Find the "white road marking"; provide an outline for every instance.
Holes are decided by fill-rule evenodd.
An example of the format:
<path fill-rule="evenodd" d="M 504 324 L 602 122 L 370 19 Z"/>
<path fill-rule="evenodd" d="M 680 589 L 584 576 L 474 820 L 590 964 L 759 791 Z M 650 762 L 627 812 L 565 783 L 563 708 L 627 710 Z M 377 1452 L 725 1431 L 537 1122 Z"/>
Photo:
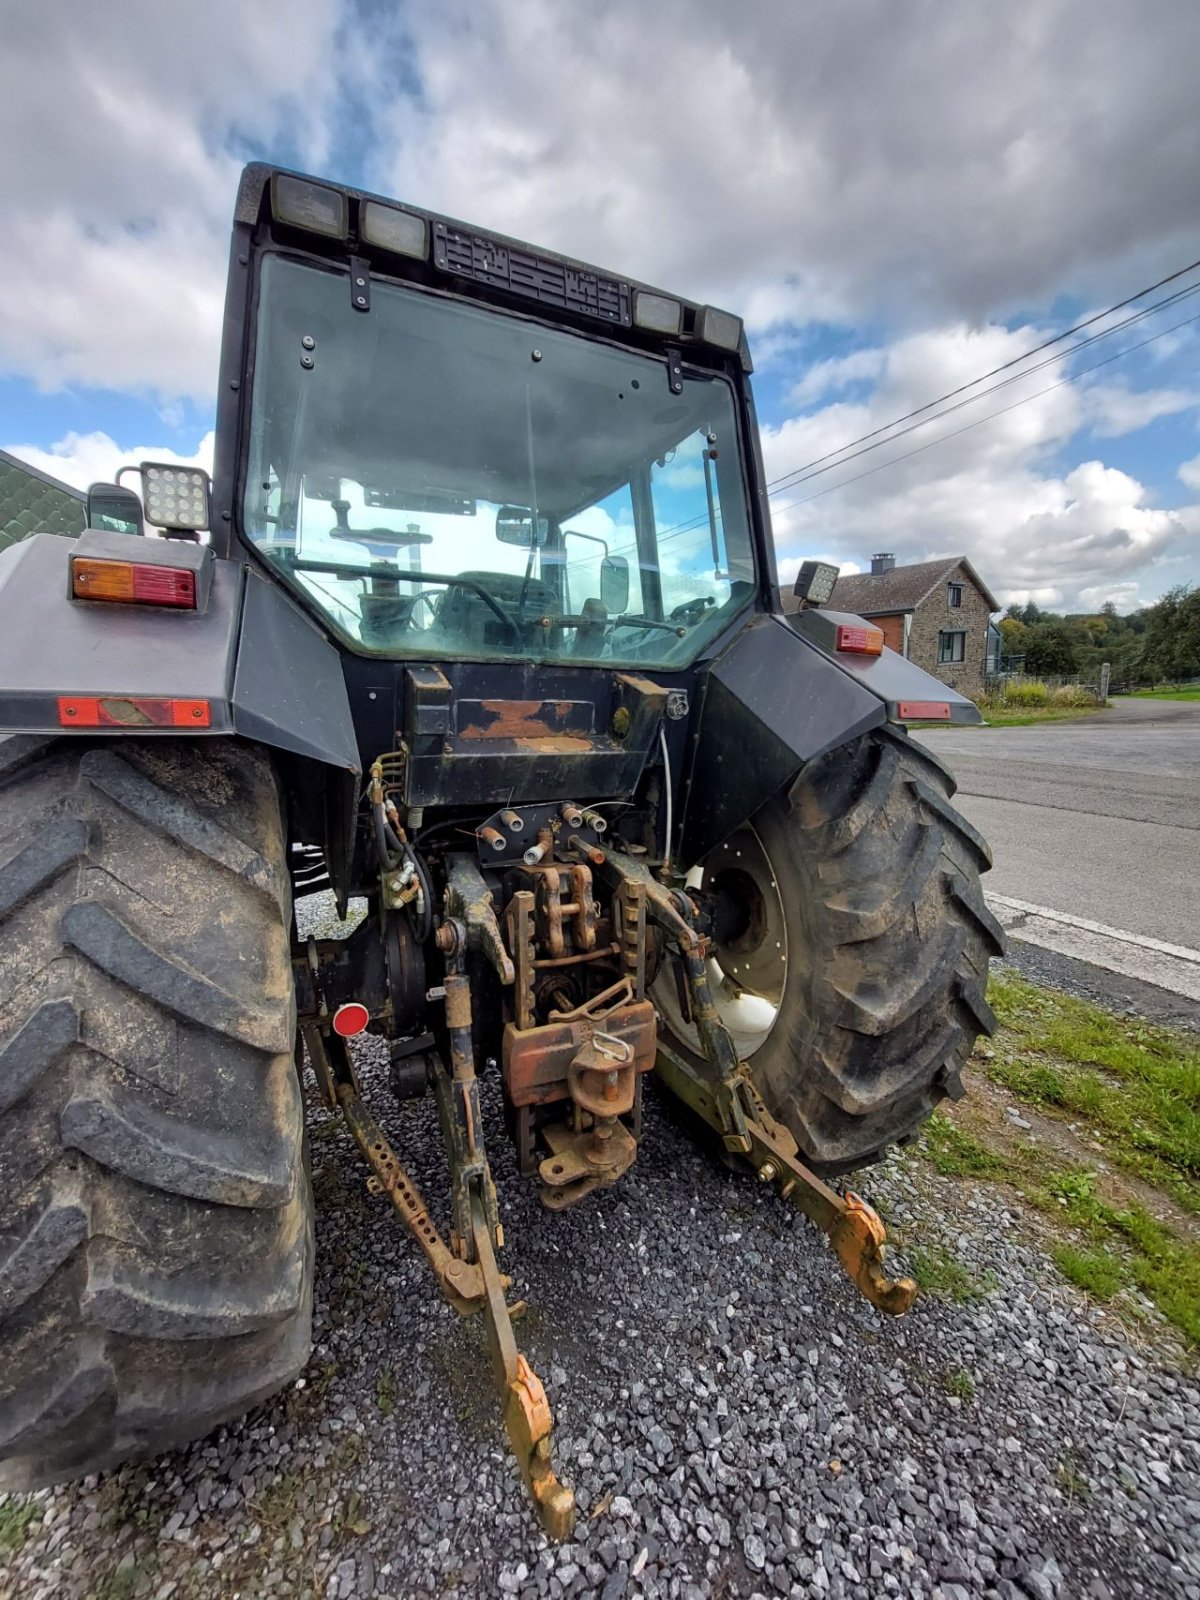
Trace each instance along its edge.
<path fill-rule="evenodd" d="M 1196 1000 L 1200 1000 L 1200 950 L 1183 947 L 998 894 L 985 893 L 986 903 L 1012 937 L 1144 982 Z"/>

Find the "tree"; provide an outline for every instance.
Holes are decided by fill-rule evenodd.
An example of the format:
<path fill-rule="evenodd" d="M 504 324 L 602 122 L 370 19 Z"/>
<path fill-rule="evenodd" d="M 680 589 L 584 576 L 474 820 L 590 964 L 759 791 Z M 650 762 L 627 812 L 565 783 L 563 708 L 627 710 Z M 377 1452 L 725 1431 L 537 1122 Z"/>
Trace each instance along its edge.
<path fill-rule="evenodd" d="M 1146 626 L 1140 663 L 1142 675 L 1147 678 L 1180 680 L 1200 676 L 1200 590 L 1185 584 L 1172 589 L 1146 611 Z"/>
<path fill-rule="evenodd" d="M 1069 628 L 1062 620 L 1044 620 L 1026 628 L 1025 650 L 1025 672 L 1030 675 L 1071 675 L 1079 670 L 1076 643 Z"/>

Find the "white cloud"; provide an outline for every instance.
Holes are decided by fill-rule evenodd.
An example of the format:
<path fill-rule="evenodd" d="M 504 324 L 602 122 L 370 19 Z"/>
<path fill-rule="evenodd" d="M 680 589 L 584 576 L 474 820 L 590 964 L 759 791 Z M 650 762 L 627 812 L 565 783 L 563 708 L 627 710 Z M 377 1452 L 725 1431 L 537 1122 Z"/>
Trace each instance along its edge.
<path fill-rule="evenodd" d="M 4 446 L 8 451 L 31 465 L 80 489 L 85 489 L 93 482 L 112 482 L 119 467 L 138 464 L 143 460 L 202 467 L 211 473 L 215 435 L 211 432 L 204 435 L 194 453 L 189 456 L 158 445 L 121 445 L 105 432 L 97 431 L 84 435 L 69 433 L 47 449 L 26 443 Z M 135 480 L 126 479 L 130 486 L 135 487 Z"/>
<path fill-rule="evenodd" d="M 1047 302 L 1069 276 L 1085 294 L 1145 281 L 1200 253 L 1200 173 L 1188 139 L 1162 136 L 1194 121 L 1193 63 L 1200 45 L 1200 11 L 1188 0 L 1157 7 L 1153 27 L 1140 26 L 1120 0 L 1094 0 L 1084 30 L 1071 0 L 1017 0 L 1003 7 L 963 8 L 934 0 L 914 12 L 881 0 L 820 10 L 784 5 L 732 8 L 715 0 L 610 0 L 598 7 L 565 6 L 549 0 L 483 7 L 475 0 L 447 0 L 425 11 L 413 40 L 421 101 L 396 101 L 388 124 L 393 150 L 379 165 L 393 191 L 498 228 L 740 306 L 752 328 L 817 319 L 848 321 L 865 307 L 899 320 L 960 314 L 975 318 L 999 308 Z"/>
<path fill-rule="evenodd" d="M 1088 383 L 1082 390 L 1083 402 L 1088 422 L 1095 433 L 1102 437 L 1115 437 L 1139 430 L 1161 417 L 1175 414 L 1196 405 L 1200 398 L 1195 392 L 1177 389 L 1155 389 L 1134 391 L 1123 385 Z"/>
<path fill-rule="evenodd" d="M 339 85 L 330 64 L 339 13 L 336 0 L 215 0 L 186 14 L 151 0 L 118 0 L 98 7 L 50 0 L 35 7 L 8 8 L 0 63 L 0 205 L 4 219 L 4 294 L 0 298 L 0 371 L 30 376 L 45 389 L 72 383 L 207 399 L 214 391 L 228 240 L 241 153 L 249 144 L 288 134 L 298 151 L 319 161 L 328 147 L 328 114 Z"/>
<path fill-rule="evenodd" d="M 1093 460 L 1061 472 L 1053 466 L 1057 453 L 1107 405 L 1110 423 L 1118 421 L 1119 403 L 1073 383 L 1038 393 L 1065 376 L 1068 368 L 1058 361 L 1035 376 L 1009 385 L 995 396 L 966 404 L 943 422 L 934 422 L 865 455 L 780 489 L 773 504 L 781 571 L 793 571 L 800 558 L 819 548 L 861 562 L 875 548 L 895 550 L 902 562 L 966 553 L 1001 600 L 1076 607 L 1083 591 L 1109 590 L 1123 599 L 1142 572 L 1146 592 L 1156 592 L 1152 571 L 1184 546 L 1193 512 L 1154 507 L 1143 485 L 1130 475 Z M 978 373 L 997 366 L 1038 342 L 1041 330 L 957 327 L 915 335 L 888 348 L 871 397 L 851 405 L 839 401 L 764 432 L 764 451 L 769 478 L 838 449 Z M 1012 407 L 973 428 L 971 424 L 1003 407 Z M 1120 420 L 1137 425 L 1132 403 Z"/>
<path fill-rule="evenodd" d="M 1180 465 L 1177 470 L 1179 479 L 1188 487 L 1200 491 L 1200 454 Z"/>

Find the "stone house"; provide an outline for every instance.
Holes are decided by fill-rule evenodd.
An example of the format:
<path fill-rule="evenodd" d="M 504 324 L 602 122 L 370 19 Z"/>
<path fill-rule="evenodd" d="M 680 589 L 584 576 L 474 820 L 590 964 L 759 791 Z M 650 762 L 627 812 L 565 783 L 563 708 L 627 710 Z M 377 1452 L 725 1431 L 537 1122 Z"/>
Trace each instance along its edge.
<path fill-rule="evenodd" d="M 883 553 L 871 557 L 871 572 L 840 576 L 828 605 L 829 609 L 858 614 L 883 629 L 885 643 L 960 692 L 970 696 L 982 692 L 987 664 L 991 615 L 1001 607 L 965 556 L 897 566 L 893 554 Z M 785 611 L 797 604 L 790 594 L 785 594 Z"/>

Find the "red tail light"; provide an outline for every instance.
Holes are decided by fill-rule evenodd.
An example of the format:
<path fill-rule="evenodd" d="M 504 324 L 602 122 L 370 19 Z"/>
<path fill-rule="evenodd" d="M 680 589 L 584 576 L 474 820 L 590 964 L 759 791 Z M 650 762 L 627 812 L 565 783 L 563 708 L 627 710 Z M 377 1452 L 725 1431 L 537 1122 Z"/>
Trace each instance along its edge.
<path fill-rule="evenodd" d="M 883 651 L 884 633 L 880 629 L 869 626 L 857 626 L 842 624 L 837 626 L 835 647 L 838 652 L 878 655 Z"/>
<path fill-rule="evenodd" d="M 72 595 L 79 599 L 191 609 L 196 608 L 196 590 L 195 573 L 190 569 L 81 556 L 76 556 L 71 561 Z"/>

